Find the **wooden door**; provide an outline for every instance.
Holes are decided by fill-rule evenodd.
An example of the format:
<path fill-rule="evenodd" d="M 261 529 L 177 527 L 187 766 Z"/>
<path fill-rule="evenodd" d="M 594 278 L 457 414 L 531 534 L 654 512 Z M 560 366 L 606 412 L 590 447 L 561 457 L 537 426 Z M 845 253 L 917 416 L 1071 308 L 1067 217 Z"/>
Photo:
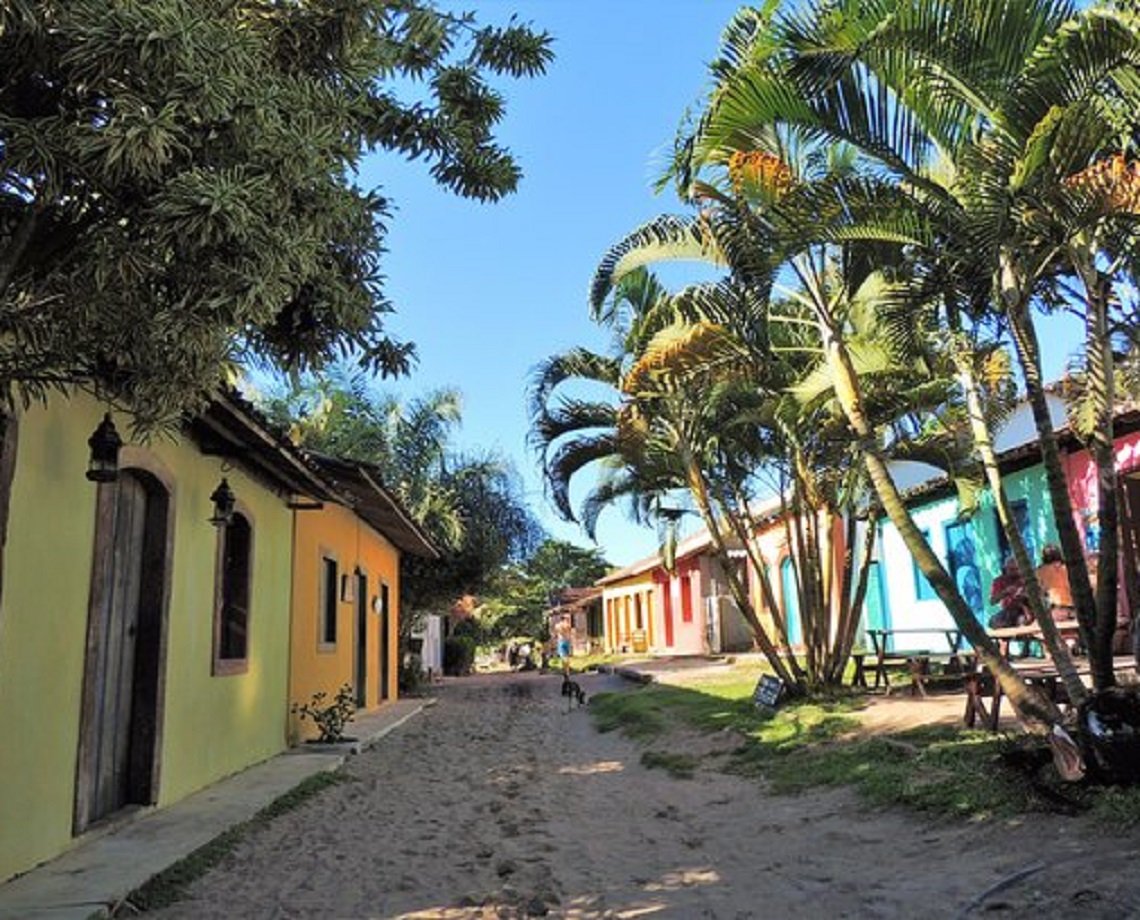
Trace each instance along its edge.
<path fill-rule="evenodd" d="M 1120 476 L 1118 483 L 1118 505 L 1120 509 L 1120 533 L 1123 562 L 1124 585 L 1129 611 L 1135 611 L 1140 605 L 1140 473 L 1130 471 Z"/>
<path fill-rule="evenodd" d="M 101 498 L 97 527 L 77 783 L 76 832 L 130 804 L 152 803 L 158 715 L 158 696 L 161 618 L 165 592 L 166 500 L 160 488 L 140 474 L 125 471 Z"/>
<path fill-rule="evenodd" d="M 379 587 L 380 595 L 380 616 L 378 649 L 379 653 L 379 673 L 380 677 L 379 694 L 379 700 L 384 701 L 390 698 L 389 686 L 390 682 L 390 643 L 389 639 L 390 619 L 389 605 L 390 601 L 388 584 L 381 582 Z"/>
<path fill-rule="evenodd" d="M 666 647 L 671 648 L 674 646 L 674 635 L 673 612 L 671 582 L 667 581 L 662 584 L 663 612 L 665 640 Z"/>
<path fill-rule="evenodd" d="M 356 657 L 355 682 L 356 704 L 358 708 L 364 708 L 367 704 L 367 625 L 368 603 L 368 582 L 366 574 L 357 571 L 356 577 Z"/>

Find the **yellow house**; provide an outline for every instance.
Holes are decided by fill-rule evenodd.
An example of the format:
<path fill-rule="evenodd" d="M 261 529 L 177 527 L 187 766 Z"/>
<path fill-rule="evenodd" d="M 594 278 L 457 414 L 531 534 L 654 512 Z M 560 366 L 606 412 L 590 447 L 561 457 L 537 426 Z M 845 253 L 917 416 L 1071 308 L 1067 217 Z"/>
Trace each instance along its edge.
<path fill-rule="evenodd" d="M 659 565 L 659 557 L 653 556 L 628 566 L 598 580 L 595 585 L 602 588 L 603 609 L 604 647 L 607 652 L 647 652 L 656 645 L 655 613 L 656 600 L 660 592 L 653 572 Z"/>
<path fill-rule="evenodd" d="M 60 853 L 92 830 L 137 809 L 166 806 L 226 776 L 278 753 L 286 746 L 294 506 L 308 507 L 337 497 L 305 457 L 275 435 L 236 394 L 222 395 L 176 435 L 121 447 L 117 480 L 98 482 L 88 442 L 107 408 L 79 393 L 68 399 L 58 397 L 8 420 L 0 458 L 0 539 L 4 539 L 0 596 L 0 722 L 7 738 L 0 746 L 0 882 Z M 110 413 L 125 438 L 130 420 Z"/>
<path fill-rule="evenodd" d="M 425 535 L 380 483 L 377 471 L 370 465 L 310 454 L 325 478 L 333 484 L 345 504 L 296 511 L 293 578 L 293 617 L 289 698 L 292 703 L 308 703 L 317 692 L 326 693 L 326 706 L 342 686 L 350 686 L 358 709 L 371 710 L 397 697 L 399 564 L 401 552 L 434 558 L 438 555 Z M 294 743 L 315 736 L 315 725 L 292 714 L 289 739 Z"/>

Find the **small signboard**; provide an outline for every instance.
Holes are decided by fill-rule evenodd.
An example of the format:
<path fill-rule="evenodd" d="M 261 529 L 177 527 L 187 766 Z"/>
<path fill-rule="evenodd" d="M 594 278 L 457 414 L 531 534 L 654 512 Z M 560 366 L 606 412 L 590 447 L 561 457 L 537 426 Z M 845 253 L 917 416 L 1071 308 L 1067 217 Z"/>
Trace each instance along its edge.
<path fill-rule="evenodd" d="M 784 687 L 784 682 L 779 678 L 769 675 L 764 675 L 760 679 L 753 693 L 753 700 L 756 705 L 772 709 L 776 708 Z"/>

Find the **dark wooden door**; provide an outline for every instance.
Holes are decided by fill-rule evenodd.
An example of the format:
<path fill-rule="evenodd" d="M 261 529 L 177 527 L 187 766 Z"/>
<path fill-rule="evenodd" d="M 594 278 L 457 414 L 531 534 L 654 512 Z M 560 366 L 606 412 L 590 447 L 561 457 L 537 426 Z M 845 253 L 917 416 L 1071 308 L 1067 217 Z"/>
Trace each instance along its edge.
<path fill-rule="evenodd" d="M 379 698 L 382 701 L 389 699 L 390 664 L 389 659 L 389 586 L 385 583 L 381 583 L 379 587 L 380 595 L 380 620 L 378 649 L 379 653 L 379 673 L 380 677 Z"/>
<path fill-rule="evenodd" d="M 1140 605 L 1140 474 L 1136 470 L 1120 476 L 1118 503 L 1121 512 L 1120 517 L 1121 544 L 1124 558 L 1124 587 L 1130 610 L 1136 610 Z"/>
<path fill-rule="evenodd" d="M 77 793 L 76 831 L 129 805 L 151 803 L 157 717 L 157 694 L 161 612 L 165 573 L 165 499 L 141 477 L 123 471 L 109 498 L 103 500 L 96 534 L 95 573 L 93 581 Z"/>
<path fill-rule="evenodd" d="M 367 625 L 368 601 L 368 582 L 366 574 L 357 572 L 356 577 L 356 655 L 355 684 L 356 702 L 358 709 L 367 706 Z"/>

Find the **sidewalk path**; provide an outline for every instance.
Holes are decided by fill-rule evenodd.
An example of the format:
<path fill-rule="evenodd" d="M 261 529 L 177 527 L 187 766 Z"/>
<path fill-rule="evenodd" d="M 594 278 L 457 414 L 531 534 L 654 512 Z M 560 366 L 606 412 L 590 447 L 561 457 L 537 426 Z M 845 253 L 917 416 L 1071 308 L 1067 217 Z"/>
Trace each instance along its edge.
<path fill-rule="evenodd" d="M 514 674 L 477 677 L 447 683 L 437 706 L 380 745 L 345 764 L 343 781 L 248 835 L 225 861 L 191 887 L 190 898 L 158 915 L 165 918 L 459 918 L 523 916 L 709 918 L 945 918 L 993 916 L 985 909 L 1000 905 L 1002 917 L 1125 917 L 1140 904 L 1140 877 L 1120 869 L 1138 848 L 1135 834 L 1113 840 L 1115 858 L 1103 873 L 1096 860 L 1104 838 L 1079 820 L 1037 816 L 1014 822 L 965 823 L 871 810 L 844 789 L 788 797 L 768 796 L 759 783 L 705 767 L 688 781 L 641 765 L 642 747 L 616 734 L 598 734 L 584 710 L 565 711 L 557 675 Z M 733 746 L 732 736 L 681 735 L 662 740 L 667 749 L 698 753 Z M 632 686 L 611 675 L 581 678 L 589 693 Z M 1054 891 L 1043 904 L 1037 894 L 1051 885 Z"/>
<path fill-rule="evenodd" d="M 232 827 L 243 822 L 312 775 L 339 767 L 350 753 L 366 748 L 424 709 L 433 700 L 400 700 L 350 723 L 349 732 L 361 740 L 356 743 L 322 748 L 318 753 L 304 747 L 280 755 L 219 782 L 170 807 L 139 816 L 82 843 L 60 857 L 0 887 L 0 920 L 85 920 L 93 916 L 106 916 L 108 911 L 142 883 Z"/>

